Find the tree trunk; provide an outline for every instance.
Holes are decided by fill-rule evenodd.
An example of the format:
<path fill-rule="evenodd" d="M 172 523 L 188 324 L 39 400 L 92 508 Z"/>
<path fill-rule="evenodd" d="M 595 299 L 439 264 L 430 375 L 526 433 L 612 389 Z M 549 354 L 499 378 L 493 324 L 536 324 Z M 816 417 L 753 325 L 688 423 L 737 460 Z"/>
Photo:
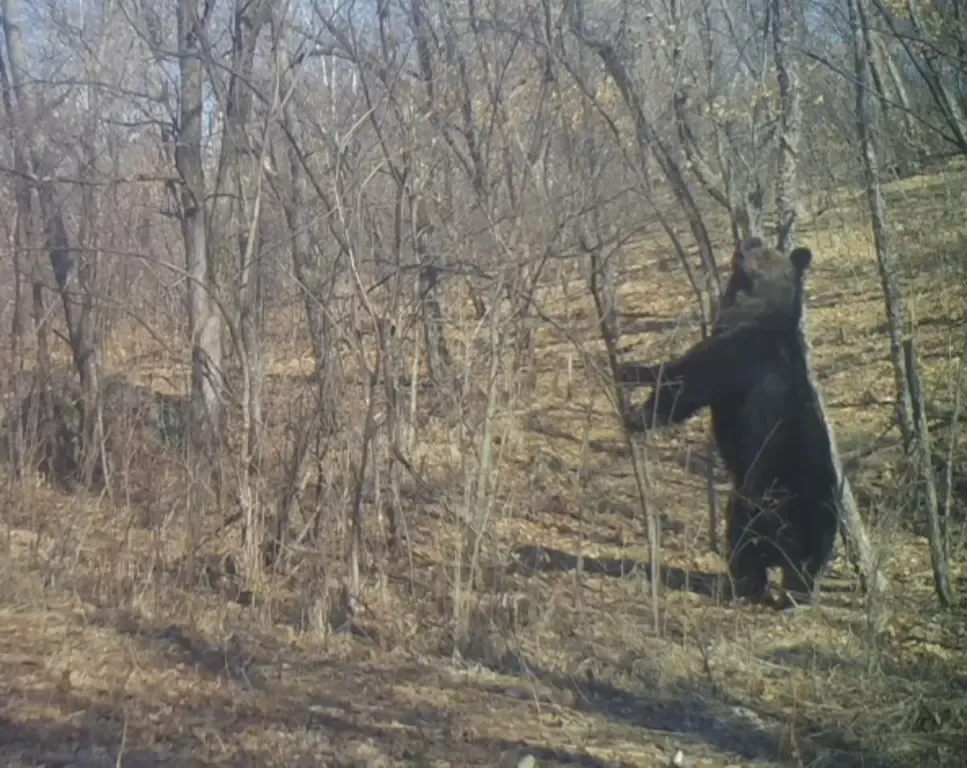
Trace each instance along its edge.
<path fill-rule="evenodd" d="M 234 245 L 237 266 L 235 290 L 238 310 L 237 352 L 240 359 L 242 378 L 240 389 L 243 428 L 241 464 L 239 475 L 239 495 L 244 523 L 246 562 L 249 573 L 260 567 L 262 533 L 260 485 L 262 459 L 262 396 L 264 369 L 261 342 L 261 319 L 264 315 L 259 250 L 262 189 L 264 177 L 263 154 L 250 139 L 247 132 L 251 109 L 254 54 L 260 33 L 267 21 L 270 4 L 265 0 L 250 2 L 236 0 L 233 17 L 232 61 L 225 103 L 224 129 L 212 221 L 209 231 L 212 242 Z"/>
<path fill-rule="evenodd" d="M 903 331 L 902 326 L 903 309 L 900 289 L 896 279 L 896 269 L 886 230 L 886 206 L 880 182 L 877 151 L 874 134 L 874 120 L 869 78 L 869 62 L 873 55 L 862 0 L 849 0 L 849 14 L 853 40 L 854 68 L 858 136 L 860 140 L 865 179 L 867 201 L 870 211 L 878 269 L 885 301 L 890 340 L 890 355 L 893 364 L 898 407 L 897 415 L 905 447 L 911 451 L 914 434 L 914 422 L 902 344 Z"/>
<path fill-rule="evenodd" d="M 942 604 L 949 605 L 952 598 L 939 520 L 938 504 L 929 446 L 929 438 L 912 348 L 907 355 L 902 335 L 902 297 L 896 277 L 896 268 L 886 233 L 886 207 L 879 179 L 877 150 L 874 137 L 873 112 L 870 90 L 870 68 L 874 56 L 867 16 L 861 0 L 849 0 L 848 9 L 853 45 L 857 116 L 857 127 L 862 149 L 868 205 L 870 209 L 877 260 L 888 318 L 891 351 L 896 381 L 899 420 L 906 450 L 913 457 L 915 467 L 926 492 L 931 550 L 937 595 Z"/>
<path fill-rule="evenodd" d="M 98 387 L 98 358 L 92 311 L 92 300 L 89 294 L 79 301 L 78 297 L 88 285 L 88 255 L 81 255 L 81 273 L 79 279 L 66 224 L 51 182 L 37 181 L 42 175 L 40 159 L 29 134 L 23 127 L 33 120 L 35 108 L 24 85 L 29 79 L 26 49 L 21 27 L 19 3 L 15 0 L 2 0 L 2 10 L 11 84 L 10 92 L 5 94 L 5 102 L 17 134 L 19 164 L 34 181 L 39 211 L 45 234 L 45 245 L 62 302 L 74 366 L 80 379 L 85 418 L 83 447 L 88 450 L 96 447 L 90 416 L 95 412 Z M 21 210 L 30 198 L 29 188 L 21 187 Z M 35 288 L 35 302 L 39 288 L 39 283 Z M 78 281 L 82 291 L 76 290 Z M 47 350 L 40 350 L 43 357 Z"/>
<path fill-rule="evenodd" d="M 918 368 L 918 355 L 914 340 L 910 339 L 904 342 L 905 360 L 911 399 L 913 404 L 915 424 L 914 447 L 926 509 L 928 537 L 931 553 L 932 565 L 936 594 L 942 606 L 946 608 L 953 604 L 953 593 L 949 575 L 949 565 L 944 531 L 940 519 L 940 508 L 932 462 L 932 454 L 929 430 L 926 418 L 923 394 Z"/>
<path fill-rule="evenodd" d="M 844 472 L 832 427 L 811 361 L 810 346 L 806 329 L 807 314 L 804 307 L 801 319 L 799 331 L 807 368 L 807 375 L 813 393 L 814 403 L 824 425 L 828 442 L 829 457 L 834 468 L 838 489 L 838 509 L 841 534 L 847 546 L 847 553 L 864 589 L 873 596 L 881 596 L 886 590 L 886 580 L 879 566 L 849 482 Z"/>
<path fill-rule="evenodd" d="M 323 461 L 329 439 L 337 428 L 337 404 L 341 361 L 336 351 L 328 309 L 334 282 L 327 273 L 331 265 L 323 259 L 323 250 L 313 242 L 307 195 L 307 179 L 300 151 L 295 144 L 295 122 L 287 102 L 283 107 L 283 120 L 290 139 L 286 144 L 290 176 L 290 187 L 282 203 L 289 234 L 293 269 L 301 289 L 313 356 L 313 381 L 315 396 L 312 417 L 302 426 L 290 459 L 289 479 L 284 490 L 275 525 L 275 549 L 281 553 L 287 541 L 292 513 L 303 488 L 306 464 L 310 457 L 310 445 L 320 446 L 316 460 Z"/>
<path fill-rule="evenodd" d="M 444 320 L 439 295 L 439 268 L 433 264 L 427 263 L 420 268 L 418 274 L 418 289 L 424 329 L 424 334 L 430 378 L 438 385 L 445 381 L 450 365 L 450 356 L 443 332 Z M 417 253 L 424 249 L 420 244 L 422 235 L 418 235 Z"/>
<path fill-rule="evenodd" d="M 796 28 L 794 17 L 796 3 L 792 0 L 772 0 L 771 8 L 772 38 L 779 89 L 780 117 L 778 135 L 777 203 L 778 213 L 778 250 L 786 256 L 790 253 L 795 242 L 798 202 L 798 150 L 801 132 L 801 119 L 798 59 L 791 49 Z"/>
<path fill-rule="evenodd" d="M 221 403 L 223 384 L 221 321 L 214 295 L 215 285 L 214 271 L 208 247 L 202 138 L 203 134 L 204 82 L 200 40 L 207 17 L 199 17 L 199 4 L 194 0 L 179 0 L 178 15 L 180 92 L 178 128 L 174 159 L 180 176 L 181 223 L 186 259 L 189 325 L 192 358 L 191 381 L 192 440 L 200 460 L 209 467 L 204 473 L 209 481 L 220 450 L 221 428 Z"/>

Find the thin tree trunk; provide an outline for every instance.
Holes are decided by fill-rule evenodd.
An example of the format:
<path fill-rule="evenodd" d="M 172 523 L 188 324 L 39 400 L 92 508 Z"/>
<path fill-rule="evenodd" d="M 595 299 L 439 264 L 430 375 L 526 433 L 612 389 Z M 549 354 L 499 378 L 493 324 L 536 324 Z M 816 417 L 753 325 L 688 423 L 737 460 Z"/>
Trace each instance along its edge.
<path fill-rule="evenodd" d="M 72 250 L 66 224 L 51 182 L 35 182 L 38 206 L 45 233 L 45 245 L 62 303 L 74 365 L 80 379 L 86 427 L 94 423 L 89 417 L 95 412 L 98 387 L 98 358 L 90 295 L 78 303 L 78 278 L 75 260 L 76 252 Z M 24 86 L 29 80 L 28 60 L 21 25 L 19 3 L 15 0 L 2 0 L 3 26 L 9 64 L 10 90 L 5 95 L 6 106 L 11 112 L 9 116 L 17 134 L 19 163 L 32 179 L 42 176 L 40 158 L 28 132 L 24 128 L 33 118 L 35 107 Z M 84 448 L 91 449 L 95 442 L 92 430 L 84 429 Z M 29 189 L 21 188 L 22 206 L 30 196 Z M 81 278 L 87 277 L 87 269 L 83 265 Z M 81 255 L 82 265 L 87 261 L 86 255 Z M 82 282 L 80 288 L 91 288 Z"/>
<path fill-rule="evenodd" d="M 944 532 L 940 519 L 940 508 L 933 469 L 931 444 L 925 412 L 923 393 L 918 368 L 918 354 L 914 340 L 910 339 L 904 342 L 905 359 L 911 399 L 913 404 L 916 431 L 915 438 L 915 450 L 926 509 L 935 591 L 942 606 L 946 608 L 953 604 L 953 593 L 949 575 L 949 566 Z"/>
<path fill-rule="evenodd" d="M 236 0 L 233 15 L 232 61 L 225 101 L 225 122 L 212 222 L 209 232 L 212 243 L 234 243 L 237 262 L 238 350 L 242 371 L 241 394 L 243 440 L 238 489 L 244 522 L 246 563 L 250 574 L 260 567 L 262 534 L 260 482 L 262 459 L 262 393 L 264 377 L 260 321 L 264 314 L 259 252 L 261 207 L 261 192 L 264 178 L 263 157 L 248 136 L 252 99 L 251 87 L 255 50 L 261 31 L 269 19 L 270 4 L 265 0 L 250 2 Z"/>
<path fill-rule="evenodd" d="M 635 88 L 628 70 L 611 43 L 591 36 L 585 28 L 583 18 L 583 3 L 579 0 L 569 0 L 565 5 L 571 30 L 580 43 L 589 47 L 600 59 L 621 93 L 622 97 L 634 120 L 636 137 L 639 153 L 642 157 L 649 152 L 656 158 L 684 213 L 700 253 L 706 276 L 711 282 L 716 295 L 721 294 L 721 282 L 714 253 L 702 213 L 688 185 L 680 165 L 646 113 L 641 97 Z"/>
<path fill-rule="evenodd" d="M 90 353 L 82 349 L 81 354 L 84 364 L 89 370 L 81 375 L 84 406 L 83 441 L 85 447 L 84 464 L 84 483 L 89 487 L 97 477 L 104 483 L 108 493 L 112 494 L 111 475 L 113 460 L 108 450 L 101 397 L 101 388 L 98 379 L 100 368 L 99 342 L 96 332 L 97 326 L 96 303 L 101 222 L 93 183 L 85 183 L 81 190 L 82 211 L 77 237 L 79 243 L 77 277 L 81 295 L 79 303 L 78 336 L 82 344 Z M 81 142 L 81 162 L 80 177 L 87 182 L 92 182 L 97 163 L 97 121 L 100 117 L 100 102 L 97 88 L 89 84 L 84 91 L 88 126 Z M 107 35 L 102 33 L 94 57 L 95 62 L 103 61 Z M 92 73 L 90 80 L 94 81 L 97 77 Z M 88 391 L 83 391 L 85 380 Z"/>
<path fill-rule="evenodd" d="M 954 485 L 953 471 L 958 449 L 958 441 L 960 429 L 960 415 L 965 379 L 967 375 L 967 339 L 966 337 L 960 352 L 957 374 L 954 382 L 953 405 L 950 425 L 948 435 L 943 502 L 943 515 L 944 549 L 945 557 L 949 562 L 951 551 L 951 511 L 953 499 Z"/>
<path fill-rule="evenodd" d="M 964 106 L 942 69 L 945 57 L 938 55 L 922 44 L 924 40 L 924 22 L 917 0 L 905 0 L 907 15 L 898 22 L 892 8 L 897 7 L 882 0 L 872 0 L 874 6 L 889 30 L 907 54 L 907 62 L 913 65 L 925 84 L 932 101 L 939 111 L 951 138 L 962 152 L 967 152 L 967 117 Z M 863 25 L 868 35 L 869 25 L 864 21 Z M 860 8 L 859 12 L 865 20 L 866 13 Z"/>
<path fill-rule="evenodd" d="M 787 256 L 793 248 L 796 234 L 798 200 L 798 150 L 801 133 L 801 118 L 798 59 L 791 49 L 796 27 L 794 16 L 796 5 L 795 0 L 772 0 L 772 38 L 779 89 L 780 111 L 778 138 L 777 206 L 778 210 L 778 236 L 777 249 Z"/>
<path fill-rule="evenodd" d="M 903 334 L 902 324 L 903 310 L 901 293 L 896 278 L 896 268 L 886 229 L 886 206 L 880 182 L 877 151 L 874 134 L 874 121 L 868 63 L 873 55 L 862 0 L 849 0 L 849 15 L 853 38 L 854 66 L 858 136 L 860 140 L 864 171 L 867 200 L 870 211 L 878 269 L 885 301 L 890 340 L 890 354 L 893 365 L 898 406 L 897 415 L 904 443 L 908 451 L 911 449 L 914 432 L 913 410 L 907 380 L 902 342 Z"/>
<path fill-rule="evenodd" d="M 192 442 L 196 450 L 196 470 L 202 471 L 204 480 L 212 480 L 220 448 L 223 380 L 221 320 L 213 293 L 215 289 L 214 271 L 208 244 L 203 149 L 204 72 L 202 64 L 200 39 L 207 19 L 199 17 L 199 4 L 194 0 L 180 0 L 178 7 L 179 61 L 180 86 L 178 132 L 175 149 L 175 162 L 180 175 L 181 224 L 186 258 L 189 328 L 191 338 L 192 372 L 191 378 Z"/>
<path fill-rule="evenodd" d="M 862 0 L 849 0 L 848 10 L 853 43 L 858 132 L 862 148 L 866 185 L 878 265 L 888 318 L 891 352 L 896 380 L 899 420 L 906 450 L 913 456 L 915 467 L 926 493 L 928 527 L 937 596 L 942 604 L 949 605 L 952 597 L 939 522 L 938 503 L 929 447 L 929 438 L 916 368 L 915 356 L 912 350 L 907 355 L 902 335 L 902 297 L 896 277 L 896 267 L 886 234 L 886 207 L 879 179 L 877 149 L 874 138 L 873 111 L 870 90 L 870 68 L 873 56 L 869 25 Z"/>
<path fill-rule="evenodd" d="M 444 319 L 439 294 L 439 268 L 431 263 L 424 263 L 418 271 L 418 298 L 421 306 L 428 366 L 431 379 L 438 385 L 446 381 L 446 375 L 450 368 L 450 356 L 444 333 Z M 425 233 L 418 231 L 416 235 L 416 247 L 418 255 L 425 257 L 425 247 L 424 243 Z"/>
<path fill-rule="evenodd" d="M 24 289 L 28 284 L 32 290 L 33 330 L 37 347 L 37 370 L 34 375 L 34 392 L 43 392 L 49 382 L 50 363 L 44 319 L 42 287 L 38 273 L 37 258 L 29 252 L 35 239 L 32 212 L 32 195 L 28 180 L 29 168 L 23 133 L 19 128 L 14 104 L 13 87 L 4 57 L 0 54 L 0 86 L 5 114 L 13 132 L 12 144 L 14 167 L 17 172 L 13 179 L 16 214 L 12 235 L 11 247 L 13 258 L 15 300 L 11 329 L 11 350 L 15 379 L 13 388 L 14 402 L 22 403 L 27 394 L 23 389 L 20 373 L 25 370 L 25 355 L 26 351 L 24 323 L 28 314 Z M 29 410 L 36 410 L 43 400 L 36 396 L 29 405 L 26 418 L 17 419 L 10 449 L 14 462 L 14 477 L 20 480 L 26 467 L 24 454 L 27 446 L 27 427 L 34 422 Z M 4 21 L 8 22 L 8 7 L 4 5 Z"/>
<path fill-rule="evenodd" d="M 329 439 L 335 431 L 337 423 L 337 399 L 341 361 L 334 347 L 333 333 L 327 309 L 331 296 L 333 281 L 327 279 L 328 262 L 324 263 L 322 249 L 313 243 L 307 192 L 308 182 L 299 149 L 294 143 L 296 126 L 288 100 L 283 106 L 283 121 L 290 138 L 286 145 L 290 176 L 290 187 L 282 203 L 289 232 L 293 268 L 301 289 L 313 356 L 313 382 L 315 390 L 315 401 L 312 418 L 303 427 L 290 459 L 289 481 L 284 489 L 275 526 L 276 547 L 277 555 L 283 551 L 287 540 L 293 510 L 302 490 L 306 473 L 304 468 L 310 457 L 310 446 L 317 445 L 316 460 L 320 462 L 324 459 Z"/>

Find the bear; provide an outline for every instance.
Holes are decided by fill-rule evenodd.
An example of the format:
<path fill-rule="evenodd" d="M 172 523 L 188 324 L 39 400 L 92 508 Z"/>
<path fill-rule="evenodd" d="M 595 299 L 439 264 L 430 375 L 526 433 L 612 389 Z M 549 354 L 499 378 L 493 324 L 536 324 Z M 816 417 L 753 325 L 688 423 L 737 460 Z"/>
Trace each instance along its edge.
<path fill-rule="evenodd" d="M 813 257 L 809 248 L 794 248 L 788 258 L 764 245 L 761 239 L 753 236 L 740 244 L 733 257 L 732 272 L 720 299 L 720 309 L 711 335 L 674 360 L 657 365 L 622 364 L 619 368 L 620 383 L 626 386 L 650 386 L 655 389 L 645 403 L 624 413 L 627 426 L 634 433 L 682 423 L 707 406 L 710 410 L 715 444 L 733 483 L 727 510 L 728 570 L 734 599 L 757 603 L 766 600 L 769 567 L 782 568 L 783 608 L 814 600 L 820 576 L 833 555 L 839 523 L 839 478 L 831 442 L 808 361 L 808 349 L 801 327 L 805 296 L 805 276 Z"/>

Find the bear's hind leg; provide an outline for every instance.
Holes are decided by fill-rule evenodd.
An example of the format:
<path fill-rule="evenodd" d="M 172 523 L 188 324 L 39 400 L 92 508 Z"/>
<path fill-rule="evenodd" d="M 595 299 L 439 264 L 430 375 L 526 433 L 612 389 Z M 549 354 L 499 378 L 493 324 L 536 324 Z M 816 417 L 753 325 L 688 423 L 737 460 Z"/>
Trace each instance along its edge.
<path fill-rule="evenodd" d="M 781 607 L 783 608 L 795 605 L 808 605 L 816 599 L 817 583 L 821 567 L 816 568 L 816 561 L 811 559 L 803 562 L 785 565 L 782 569 L 783 575 L 782 583 L 784 594 Z"/>
<path fill-rule="evenodd" d="M 757 533 L 751 523 L 757 510 L 747 502 L 734 495 L 730 500 L 728 514 L 729 570 L 733 599 L 743 599 L 755 603 L 763 602 L 768 585 L 767 574 L 768 563 L 764 559 Z"/>
<path fill-rule="evenodd" d="M 784 556 L 782 566 L 785 603 L 808 604 L 818 599 L 819 582 L 825 568 L 833 553 L 837 532 L 838 520 L 834 512 L 825 507 L 816 506 L 822 502 L 812 502 L 800 499 L 796 501 L 788 513 L 782 536 Z"/>

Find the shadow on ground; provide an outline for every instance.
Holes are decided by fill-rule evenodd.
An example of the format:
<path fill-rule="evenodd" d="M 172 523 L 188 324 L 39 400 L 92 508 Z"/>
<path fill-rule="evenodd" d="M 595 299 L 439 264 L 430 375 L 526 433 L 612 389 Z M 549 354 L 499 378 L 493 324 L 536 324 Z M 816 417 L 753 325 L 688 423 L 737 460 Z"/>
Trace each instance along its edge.
<path fill-rule="evenodd" d="M 214 647 L 190 630 L 174 625 L 154 626 L 122 613 L 113 618 L 117 632 L 134 640 L 133 656 L 144 670 L 157 671 L 161 687 L 136 686 L 119 696 L 109 694 L 112 682 L 72 689 L 69 684 L 52 690 L 36 690 L 7 678 L 0 707 L 0 761 L 3 765 L 97 766 L 261 766 L 327 765 L 336 767 L 454 765 L 516 766 L 518 758 L 530 753 L 544 766 L 583 766 L 587 768 L 618 768 L 617 764 L 591 757 L 583 751 L 541 746 L 485 735 L 454 713 L 453 697 L 463 698 L 461 711 L 492 718 L 496 693 L 466 696 L 466 686 L 450 684 L 443 665 L 380 666 L 346 660 L 319 659 L 268 636 L 231 635 L 223 648 Z M 106 610 L 95 624 L 110 627 L 113 619 Z M 522 701 L 516 707 L 527 709 L 531 703 Z"/>
<path fill-rule="evenodd" d="M 510 566 L 510 572 L 526 574 L 557 572 L 569 572 L 578 568 L 580 558 L 565 551 L 537 545 L 525 545 L 514 550 L 515 561 Z M 675 590 L 691 592 L 708 597 L 719 599 L 728 594 L 724 574 L 689 571 L 674 567 L 662 565 L 660 569 L 661 584 Z M 624 578 L 639 573 L 645 578 L 651 577 L 648 563 L 626 558 L 593 557 L 585 555 L 580 562 L 582 570 L 588 574 L 603 575 L 615 578 Z"/>
<path fill-rule="evenodd" d="M 0 715 L 0 758 L 6 766 L 43 766 L 47 768 L 63 768 L 103 766 L 122 764 L 127 768 L 146 768 L 163 765 L 180 766 L 187 768 L 199 768 L 209 763 L 186 752 L 178 753 L 164 749 L 146 749 L 133 748 L 122 752 L 117 746 L 122 725 L 116 722 L 110 723 L 106 729 L 118 731 L 114 738 L 92 734 L 84 728 L 39 721 L 20 723 Z"/>
<path fill-rule="evenodd" d="M 781 712 L 770 713 L 766 708 L 754 710 L 734 699 L 709 682 L 705 684 L 682 681 L 656 686 L 643 681 L 642 690 L 632 691 L 606 681 L 561 674 L 546 670 L 520 654 L 507 653 L 497 665 L 489 665 L 494 671 L 526 679 L 528 689 L 533 691 L 535 681 L 553 689 L 572 691 L 575 709 L 604 716 L 611 721 L 649 732 L 643 741 L 653 744 L 671 756 L 679 747 L 688 755 L 690 746 L 705 745 L 744 761 L 768 760 L 786 763 L 790 758 L 790 750 L 784 739 L 789 717 Z M 895 764 L 885 758 L 858 749 L 846 731 L 838 732 L 802 719 L 797 723 L 797 748 L 801 762 L 840 768 L 891 768 Z M 484 692 L 507 695 L 506 686 L 470 682 Z M 665 678 L 657 669 L 649 676 L 656 680 Z M 638 676 L 649 678 L 647 669 Z"/>
<path fill-rule="evenodd" d="M 508 572 L 526 575 L 538 573 L 565 573 L 577 570 L 579 563 L 579 557 L 559 549 L 537 545 L 525 545 L 513 550 L 514 560 L 508 568 Z M 726 576 L 723 572 L 711 573 L 660 565 L 660 581 L 664 587 L 679 591 L 689 592 L 714 599 L 718 602 L 727 602 L 730 594 Z M 616 578 L 625 578 L 639 574 L 646 579 L 650 579 L 649 562 L 626 558 L 593 557 L 586 555 L 580 559 L 580 566 L 585 573 Z M 821 583 L 821 593 L 849 593 L 854 590 L 850 583 L 839 584 L 832 582 L 829 576 Z"/>

